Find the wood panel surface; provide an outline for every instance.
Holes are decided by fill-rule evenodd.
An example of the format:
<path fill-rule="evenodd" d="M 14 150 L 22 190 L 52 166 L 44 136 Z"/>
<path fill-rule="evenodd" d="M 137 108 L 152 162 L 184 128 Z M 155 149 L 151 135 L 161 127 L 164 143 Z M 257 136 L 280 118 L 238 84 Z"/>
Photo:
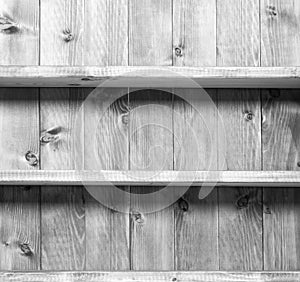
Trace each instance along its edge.
<path fill-rule="evenodd" d="M 300 64 L 300 54 L 299 50 L 300 46 L 300 38 L 299 34 L 300 24 L 300 5 L 299 1 L 291 0 L 262 0 L 260 9 L 261 19 L 261 66 L 295 66 Z"/>
<path fill-rule="evenodd" d="M 0 59 L 0 64 L 7 65 L 37 65 L 39 62 L 39 0 L 30 0 L 20 1 L 14 0 L 10 1 L 2 0 L 0 2 L 0 44 L 1 48 Z"/>
<path fill-rule="evenodd" d="M 300 263 L 300 248 L 299 244 L 300 220 L 299 213 L 300 209 L 299 196 L 299 188 L 289 189 L 284 188 L 280 189 L 264 188 L 264 261 L 266 270 L 294 270 L 299 269 Z M 278 170 L 282 169 L 286 170 L 299 171 L 299 138 L 300 130 L 299 126 L 300 110 L 300 101 L 297 95 L 298 91 L 276 90 L 264 91 L 263 94 L 263 170 Z"/>
<path fill-rule="evenodd" d="M 54 187 L 42 187 L 41 198 L 41 234 L 42 240 L 41 249 L 42 253 L 41 262 L 41 266 L 43 270 L 83 270 L 85 266 L 85 216 L 83 192 L 82 187 L 67 187 L 61 185 Z M 81 105 L 83 93 L 79 88 L 74 90 L 55 88 L 46 88 L 41 90 L 40 96 L 41 134 L 41 170 L 78 169 L 81 164 L 75 164 L 75 146 L 73 140 L 74 136 L 73 132 L 78 110 Z M 79 135 L 74 137 L 82 140 L 82 136 Z"/>
<path fill-rule="evenodd" d="M 0 253 L 0 268 L 8 270 L 38 270 L 40 267 L 40 207 L 39 202 L 40 194 L 39 187 L 10 187 L 4 186 L 0 188 L 0 239 L 2 243 Z M 1 88 L 0 93 L 0 128 L 1 134 L 0 145 L 2 156 L 0 163 L 0 169 L 22 169 L 26 170 L 39 168 L 39 122 L 38 99 L 38 89 L 29 89 L 25 90 L 10 88 Z"/>

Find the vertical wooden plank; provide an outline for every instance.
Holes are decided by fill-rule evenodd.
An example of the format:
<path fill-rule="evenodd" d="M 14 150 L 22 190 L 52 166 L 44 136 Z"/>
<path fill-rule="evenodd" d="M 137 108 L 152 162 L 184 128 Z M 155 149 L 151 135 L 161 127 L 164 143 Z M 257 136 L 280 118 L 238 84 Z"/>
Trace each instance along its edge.
<path fill-rule="evenodd" d="M 173 170 L 173 164 L 172 116 L 172 95 L 166 92 L 146 90 L 130 93 L 130 105 L 131 109 L 130 118 L 130 169 L 135 170 Z M 153 199 L 141 202 L 139 198 L 131 197 L 131 259 L 132 269 L 137 270 L 167 270 L 174 269 L 174 211 L 173 206 L 169 207 L 165 207 L 160 211 L 155 210 L 145 215 L 144 211 L 156 206 L 160 199 L 158 195 Z M 132 187 L 130 192 L 134 194 L 145 193 L 152 194 L 160 188 L 149 187 Z"/>
<path fill-rule="evenodd" d="M 231 188 L 226 189 L 219 188 L 219 238 L 220 270 L 258 270 L 263 268 L 262 255 L 262 229 L 261 190 L 256 188 Z M 219 90 L 218 92 L 218 102 L 219 112 L 224 122 L 218 126 L 224 126 L 226 140 L 219 140 L 219 142 L 226 142 L 227 152 L 225 159 L 227 170 L 261 170 L 261 133 L 260 92 L 256 90 Z M 217 0 L 217 66 L 260 66 L 260 13 L 259 0 L 251 1 L 237 0 Z M 250 112 L 249 119 L 246 112 Z"/>
<path fill-rule="evenodd" d="M 300 129 L 299 125 L 300 117 L 300 109 L 299 90 L 263 90 L 263 170 L 299 170 Z M 264 188 L 264 265 L 266 270 L 297 270 L 300 266 L 300 247 L 299 243 L 300 223 L 299 211 L 300 211 L 299 188 Z"/>
<path fill-rule="evenodd" d="M 219 188 L 219 238 L 220 270 L 259 270 L 263 268 L 262 247 L 262 221 L 261 198 L 261 188 L 233 188 L 225 187 L 227 189 Z M 226 142 L 227 152 L 225 159 L 227 170 L 260 170 L 261 166 L 261 121 L 260 94 L 259 90 L 219 90 L 218 105 L 219 111 L 223 120 L 223 124 L 226 135 L 226 140 L 219 140 L 219 142 Z"/>
<path fill-rule="evenodd" d="M 219 268 L 218 245 L 218 213 L 217 188 L 205 200 L 199 200 L 198 197 L 199 188 L 193 186 L 178 202 L 175 212 L 175 229 L 176 237 L 175 248 L 176 270 L 215 270 Z M 174 170 L 216 170 L 218 166 L 217 163 L 217 154 L 213 157 L 212 150 L 217 150 L 217 108 L 213 106 L 213 102 L 216 102 L 216 90 L 210 90 L 208 94 L 213 100 L 210 101 L 199 97 L 199 90 L 192 89 L 188 90 L 180 90 L 180 93 L 190 91 L 196 95 L 190 104 L 175 95 L 174 102 Z M 216 130 L 211 132 L 211 127 Z M 207 127 L 208 122 L 211 126 Z"/>
<path fill-rule="evenodd" d="M 208 270 L 218 269 L 218 213 L 217 192 L 215 191 L 205 200 L 200 201 L 197 194 L 200 188 L 190 188 L 183 198 L 178 201 L 175 210 L 175 267 L 179 270 Z M 200 90 L 180 89 L 177 93 L 189 94 L 196 93 L 191 104 L 174 95 L 174 170 L 197 170 L 217 169 L 217 159 L 212 160 L 211 150 L 217 150 L 217 128 L 216 109 L 212 105 L 216 100 L 216 90 L 210 90 L 208 95 L 213 99 L 211 104 L 199 94 Z M 175 66 L 216 66 L 216 1 L 174 0 L 173 5 L 173 61 Z M 215 132 L 207 132 L 206 122 L 214 123 Z M 209 160 L 213 166 L 208 167 Z M 194 108 L 201 109 L 201 113 Z M 188 204 L 188 209 L 184 204 Z"/>
<path fill-rule="evenodd" d="M 119 211 L 115 211 L 98 202 L 89 195 L 86 194 L 86 251 L 87 255 L 86 268 L 89 270 L 126 270 L 130 269 L 129 256 L 129 197 L 124 196 L 121 200 L 125 213 Z M 128 109 L 128 101 L 127 90 L 123 90 L 125 96 L 114 102 L 108 109 L 104 109 L 101 104 L 97 105 L 94 112 L 89 109 L 85 109 L 85 169 L 117 169 L 124 170 L 128 169 L 128 125 L 127 121 Z M 85 35 L 84 39 L 85 63 L 91 65 L 128 65 L 128 0 L 116 0 L 102 1 L 94 0 L 85 2 Z M 111 89 L 109 95 L 113 98 L 119 90 Z M 99 150 L 97 156 L 91 154 L 95 145 Z M 95 126 L 97 132 L 91 132 L 88 130 L 89 126 Z M 122 187 L 124 190 L 128 192 L 128 187 Z M 91 140 L 95 140 L 95 144 L 90 144 Z M 98 163 L 94 162 L 96 156 Z M 96 139 L 93 138 L 96 133 Z"/>
<path fill-rule="evenodd" d="M 12 1 L 0 0 L 0 46 L 1 50 L 0 57 L 0 64 L 9 65 L 37 65 L 39 62 L 39 0 L 27 0 L 23 1 L 11 0 Z"/>
<path fill-rule="evenodd" d="M 175 0 L 173 3 L 173 51 L 174 55 L 173 58 L 174 65 L 179 66 L 216 66 L 216 0 Z M 182 52 L 179 55 L 178 52 Z"/>
<path fill-rule="evenodd" d="M 262 66 L 298 66 L 300 63 L 300 54 L 299 50 L 300 46 L 300 38 L 299 34 L 300 28 L 300 2 L 296 0 L 261 0 L 261 36 L 262 58 L 261 62 Z"/>
<path fill-rule="evenodd" d="M 155 91 L 146 91 L 142 93 L 129 95 L 131 112 L 130 117 L 130 169 L 173 169 L 173 148 L 172 133 L 167 130 L 172 128 L 172 95 Z M 129 65 L 172 65 L 172 2 L 168 0 L 132 0 L 129 7 Z M 131 208 L 131 268 L 135 270 L 169 270 L 174 268 L 174 211 L 172 207 L 166 208 L 160 211 L 144 214 L 140 212 L 155 205 L 155 201 L 141 202 L 135 198 L 131 198 Z M 142 190 L 152 194 L 157 189 L 149 187 L 143 187 Z M 142 189 L 131 187 L 131 193 L 138 193 Z M 166 124 L 167 129 L 159 126 L 162 122 Z M 146 124 L 150 125 L 139 128 L 139 124 Z M 163 108 L 156 107 L 154 106 L 160 104 Z"/>
<path fill-rule="evenodd" d="M 130 190 L 126 187 L 119 188 L 125 191 L 122 198 L 118 195 L 111 194 L 113 190 L 118 188 L 109 186 L 99 188 L 101 194 L 100 203 L 87 194 L 86 199 L 86 232 L 87 240 L 86 244 L 87 262 L 86 266 L 88 270 L 129 270 L 129 197 L 126 193 Z M 85 157 L 85 169 L 97 170 L 101 169 L 122 170 L 128 170 L 128 121 L 128 99 L 127 90 L 121 91 L 126 94 L 115 101 L 106 109 L 102 103 L 92 104 L 88 101 L 85 105 L 85 143 L 84 147 Z M 120 208 L 122 210 L 112 210 L 108 204 L 104 197 L 104 193 L 111 193 L 106 195 L 120 204 L 113 207 Z M 109 89 L 104 90 L 110 97 L 114 97 L 121 90 Z"/>
<path fill-rule="evenodd" d="M 3 270 L 37 270 L 40 266 L 40 226 L 39 203 L 39 187 L 13 187 L 0 187 L 0 238 L 1 242 L 0 259 L 0 268 Z M 0 91 L 0 130 L 1 132 L 0 145 L 2 157 L 0 163 L 0 169 L 38 169 L 39 163 L 32 158 L 30 162 L 25 160 L 25 155 L 29 152 L 35 154 L 38 160 L 39 152 L 39 132 L 38 89 L 28 89 L 2 88 Z"/>
<path fill-rule="evenodd" d="M 129 12 L 129 65 L 172 65 L 172 2 L 169 0 L 135 0 L 130 1 Z"/>
<path fill-rule="evenodd" d="M 85 234 L 84 203 L 82 187 L 65 187 L 57 186 L 55 187 L 42 187 L 41 206 L 42 230 L 41 234 L 42 238 L 42 269 L 47 270 L 82 270 L 85 266 Z M 79 88 L 73 90 L 58 88 L 41 89 L 40 103 L 41 111 L 41 169 L 75 169 L 74 144 L 72 138 L 74 136 L 72 130 L 82 99 L 82 92 Z"/>
<path fill-rule="evenodd" d="M 217 0 L 217 66 L 260 66 L 260 13 L 259 0 L 248 1 L 242 0 Z"/>

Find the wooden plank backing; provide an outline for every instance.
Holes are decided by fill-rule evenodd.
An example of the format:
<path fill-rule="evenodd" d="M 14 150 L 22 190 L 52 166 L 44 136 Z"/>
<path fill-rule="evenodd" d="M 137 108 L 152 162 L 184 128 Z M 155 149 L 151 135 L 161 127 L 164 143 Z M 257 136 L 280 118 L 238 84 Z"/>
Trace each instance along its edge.
<path fill-rule="evenodd" d="M 297 96 L 298 91 L 276 90 L 265 91 L 263 93 L 263 169 L 267 171 L 284 169 L 298 174 L 299 170 L 300 129 L 299 125 L 300 115 L 299 99 Z M 299 189 L 280 189 L 264 188 L 264 264 L 266 270 L 295 270 L 300 268 L 300 245 L 299 243 L 300 221 L 299 211 L 300 207 L 299 197 Z"/>
<path fill-rule="evenodd" d="M 300 39 L 299 35 L 300 27 L 300 2 L 293 0 L 262 0 L 260 9 L 261 19 L 261 63 L 262 66 L 299 66 L 300 62 L 300 54 L 299 50 L 300 46 Z"/>
<path fill-rule="evenodd" d="M 153 281 L 162 282 L 173 281 L 190 282 L 194 281 L 201 282 L 288 282 L 298 282 L 300 278 L 300 272 L 196 272 L 192 271 L 186 272 L 136 272 L 132 271 L 130 272 L 22 272 L 4 272 L 0 273 L 1 281 L 6 282 L 14 281 L 17 282 L 31 282 L 35 281 L 44 282 L 62 282 L 66 281 L 73 282 L 82 282 L 87 281 L 94 282 L 102 281 L 111 282 L 124 281 L 128 282 L 141 281 Z"/>
<path fill-rule="evenodd" d="M 24 66 L 20 67 L 12 66 L 0 66 L 0 86 L 3 87 L 72 87 L 127 87 L 188 88 L 197 88 L 201 87 L 206 88 L 300 88 L 300 67 L 227 67 L 223 67 L 179 67 L 173 66 L 169 67 L 151 66 L 129 67 L 125 66 L 113 67 L 98 67 L 44 66 L 32 67 Z"/>
<path fill-rule="evenodd" d="M 39 212 L 40 208 L 39 201 L 40 196 L 39 187 L 29 187 L 25 189 L 21 187 L 9 187 L 5 186 L 0 188 L 0 239 L 2 243 L 0 253 L 0 269 L 7 270 L 36 270 L 40 268 L 40 216 Z M 34 170 L 39 168 L 39 123 L 38 100 L 38 89 L 10 89 L 2 88 L 0 91 L 0 129 L 1 133 L 0 146 L 0 150 L 3 156 L 0 162 L 0 169 L 11 169 Z"/>
<path fill-rule="evenodd" d="M 37 65 L 39 62 L 39 0 L 27 0 L 23 1 L 11 0 L 12 1 L 0 0 L 0 44 L 1 48 L 0 59 L 0 64 L 5 65 Z"/>
<path fill-rule="evenodd" d="M 41 221 L 42 251 L 41 266 L 43 270 L 83 270 L 85 266 L 85 208 L 82 188 L 66 187 L 62 184 L 55 187 L 42 187 L 41 196 Z M 73 128 L 78 110 L 81 104 L 83 95 L 82 90 L 78 89 L 73 90 L 57 88 L 43 88 L 40 94 L 41 134 L 41 169 L 46 170 L 73 169 L 78 168 L 79 164 L 76 166 Z M 77 135 L 76 138 L 80 140 L 83 136 Z"/>

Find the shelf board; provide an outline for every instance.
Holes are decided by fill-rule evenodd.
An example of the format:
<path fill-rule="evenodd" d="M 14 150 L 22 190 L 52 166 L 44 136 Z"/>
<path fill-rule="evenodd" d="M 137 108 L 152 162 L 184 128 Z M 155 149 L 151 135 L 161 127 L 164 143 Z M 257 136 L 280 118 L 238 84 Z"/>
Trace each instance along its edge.
<path fill-rule="evenodd" d="M 162 272 L 158 271 L 154 272 L 130 271 L 117 272 L 117 271 L 110 272 L 82 271 L 77 271 L 69 272 L 65 271 L 55 272 L 48 271 L 24 272 L 14 272 L 0 272 L 0 277 L 1 281 L 6 282 L 12 281 L 17 282 L 29 281 L 50 282 L 52 281 L 61 282 L 67 281 L 72 282 L 82 282 L 86 281 L 93 282 L 98 282 L 102 281 L 111 282 L 122 282 L 151 281 L 162 282 L 173 281 L 190 282 L 194 281 L 203 282 L 272 282 L 293 282 L 300 281 L 300 272 L 293 271 L 271 272 L 242 272 L 200 271 L 166 271 Z"/>
<path fill-rule="evenodd" d="M 61 170 L 10 170 L 8 171 L 0 171 L 0 185 L 70 185 L 75 186 L 84 185 L 95 185 L 104 186 L 110 184 L 124 186 L 124 185 L 141 186 L 164 186 L 170 184 L 173 186 L 181 186 L 185 185 L 200 186 L 204 183 L 208 185 L 223 186 L 248 186 L 293 187 L 300 186 L 300 171 L 179 171 L 111 171 L 107 170 L 99 171 L 83 171 Z"/>
<path fill-rule="evenodd" d="M 0 87 L 96 87 L 100 85 L 103 87 L 129 87 L 166 88 L 197 88 L 200 86 L 204 88 L 300 88 L 300 67 L 204 67 L 130 67 L 83 67 L 77 66 L 73 67 L 63 66 L 0 66 Z"/>

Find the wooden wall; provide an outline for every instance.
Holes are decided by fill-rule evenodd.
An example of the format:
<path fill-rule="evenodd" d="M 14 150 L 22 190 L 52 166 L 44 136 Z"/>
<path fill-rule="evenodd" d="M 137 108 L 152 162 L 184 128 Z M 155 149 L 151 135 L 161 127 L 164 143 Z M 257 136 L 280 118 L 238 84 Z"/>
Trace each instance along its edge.
<path fill-rule="evenodd" d="M 0 270 L 261 270 L 295 270 L 300 268 L 300 206 L 298 189 L 262 188 L 218 188 L 202 202 L 197 199 L 197 188 L 191 188 L 181 201 L 159 212 L 137 216 L 141 203 L 128 198 L 127 209 L 134 214 L 124 214 L 112 211 L 95 201 L 82 187 L 2 187 L 0 191 Z M 7 30 L 0 25 L 0 63 L 4 65 L 163 65 L 186 66 L 292 66 L 300 64 L 300 1 L 295 0 L 41 0 L 0 0 L 0 16 L 14 24 L 15 28 Z M 105 116 L 107 123 L 98 131 L 107 133 L 97 140 L 103 169 L 132 169 L 136 168 L 161 169 L 161 161 L 158 154 L 150 154 L 150 147 L 159 146 L 167 154 L 164 160 L 164 169 L 205 169 L 207 165 L 207 147 L 218 148 L 219 142 L 227 142 L 226 170 L 299 170 L 299 129 L 300 107 L 298 90 L 238 90 L 212 89 L 208 92 L 221 115 L 226 133 L 226 140 L 219 140 L 216 135 L 209 141 L 203 128 L 203 122 L 190 106 L 174 95 L 146 91 L 137 95 L 130 93 L 111 106 Z M 8 89 L 0 88 L 0 169 L 74 169 L 74 146 L 72 135 L 76 114 L 90 89 Z M 193 154 L 195 148 L 183 137 L 188 134 L 182 120 L 173 114 L 173 109 L 192 124 L 201 145 L 198 157 Z M 172 133 L 152 126 L 136 134 L 131 131 L 140 121 L 163 120 L 172 128 Z M 58 140 L 45 144 L 40 144 L 40 137 L 53 127 Z M 131 111 L 149 103 L 164 105 L 164 111 Z M 24 157 L 29 150 L 40 160 L 36 166 L 32 155 L 29 163 Z M 207 111 L 205 119 L 215 122 L 216 111 Z M 137 193 L 142 189 L 151 192 L 153 188 L 123 187 Z M 82 166 L 92 170 L 93 164 L 87 156 Z M 244 116 L 246 111 L 251 111 L 254 119 L 247 121 Z M 186 151 L 182 152 L 179 145 L 184 138 Z M 213 168 L 218 169 L 218 159 L 214 159 Z M 89 148 L 83 147 L 88 156 Z M 172 136 L 178 136 L 177 144 Z"/>

